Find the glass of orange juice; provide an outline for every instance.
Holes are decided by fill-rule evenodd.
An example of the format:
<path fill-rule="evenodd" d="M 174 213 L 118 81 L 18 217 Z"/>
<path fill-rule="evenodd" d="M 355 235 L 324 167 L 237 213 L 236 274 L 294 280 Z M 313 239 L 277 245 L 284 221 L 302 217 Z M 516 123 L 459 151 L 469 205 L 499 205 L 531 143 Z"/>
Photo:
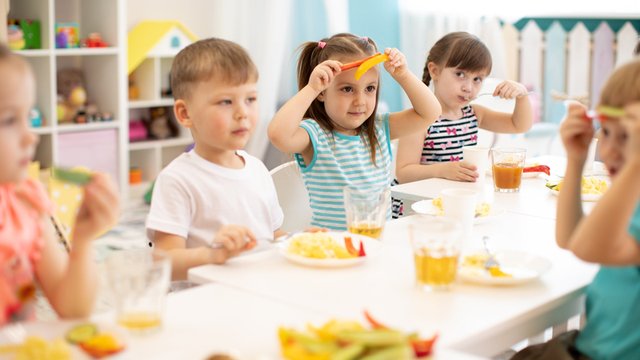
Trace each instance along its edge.
<path fill-rule="evenodd" d="M 108 284 L 111 291 L 112 302 L 115 308 L 118 324 L 135 333 L 146 333 L 155 331 L 161 328 L 165 298 L 169 288 L 171 273 L 171 261 L 167 254 L 157 250 L 143 248 L 115 251 L 107 258 L 106 265 Z"/>
<path fill-rule="evenodd" d="M 409 225 L 409 233 L 413 251 L 415 268 L 416 284 L 421 288 L 427 290 L 448 290 L 456 278 L 458 263 L 463 235 L 462 226 L 458 220 L 452 218 L 432 217 L 425 216 L 416 218 Z"/>
<path fill-rule="evenodd" d="M 381 237 L 388 214 L 390 214 L 390 191 L 388 187 L 378 190 L 368 190 L 366 191 L 349 187 L 344 187 L 344 197 L 347 227 L 350 233 L 363 235 L 378 239 Z"/>
<path fill-rule="evenodd" d="M 526 154 L 526 149 L 522 148 L 497 148 L 491 150 L 492 172 L 495 192 L 518 192 L 521 185 L 522 174 L 525 162 Z"/>

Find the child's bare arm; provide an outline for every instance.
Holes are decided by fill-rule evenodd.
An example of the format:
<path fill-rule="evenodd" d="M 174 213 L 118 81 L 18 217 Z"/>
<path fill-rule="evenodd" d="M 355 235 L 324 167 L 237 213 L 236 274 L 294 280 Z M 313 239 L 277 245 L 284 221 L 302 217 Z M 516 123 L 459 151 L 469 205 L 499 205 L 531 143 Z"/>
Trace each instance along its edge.
<path fill-rule="evenodd" d="M 300 153 L 311 148 L 311 141 L 306 131 L 299 127 L 305 113 L 311 104 L 320 94 L 324 90 L 329 86 L 337 74 L 340 73 L 340 62 L 332 60 L 327 60 L 316 67 L 310 76 L 309 83 L 281 107 L 270 122 L 268 129 L 268 135 L 273 145 L 281 151 L 287 153 Z"/>
<path fill-rule="evenodd" d="M 391 139 L 400 138 L 406 135 L 416 132 L 420 132 L 436 121 L 442 111 L 440 103 L 430 89 L 407 68 L 405 56 L 395 48 L 393 49 L 385 49 L 385 53 L 389 56 L 389 60 L 384 63 L 385 68 L 402 88 L 408 97 L 413 108 L 390 114 L 390 135 Z"/>
<path fill-rule="evenodd" d="M 424 132 L 416 132 L 399 139 L 396 163 L 396 177 L 400 183 L 406 183 L 419 180 L 431 178 L 443 178 L 452 180 L 474 182 L 478 176 L 475 166 L 463 162 L 452 162 L 424 165 L 420 163 L 424 140 Z"/>
<path fill-rule="evenodd" d="M 106 174 L 94 173 L 89 184 L 85 185 L 83 202 L 80 207 L 72 235 L 72 247 L 68 256 L 59 245 L 55 237 L 51 222 L 45 219 L 43 232 L 44 244 L 41 255 L 41 259 L 36 268 L 38 279 L 46 296 L 57 313 L 63 318 L 72 317 L 80 317 L 89 315 L 93 307 L 96 295 L 97 273 L 92 247 L 92 241 L 103 232 L 115 224 L 119 213 L 119 200 L 115 186 Z"/>
<path fill-rule="evenodd" d="M 156 248 L 166 251 L 172 259 L 172 277 L 174 280 L 187 278 L 188 270 L 193 267 L 209 264 L 223 264 L 230 258 L 238 254 L 243 251 L 251 249 L 255 244 L 256 239 L 252 232 L 245 227 L 233 225 L 228 225 L 219 230 L 214 239 L 213 243 L 222 245 L 218 248 L 206 247 L 186 248 L 186 239 L 180 236 L 158 231 L 154 231 L 154 243 Z"/>
<path fill-rule="evenodd" d="M 526 87 L 523 85 L 514 81 L 506 80 L 499 84 L 495 89 L 493 95 L 502 99 L 515 99 L 515 107 L 513 113 L 507 113 L 494 111 L 480 105 L 473 105 L 474 110 L 478 118 L 480 128 L 499 133 L 523 133 L 527 131 L 531 128 L 533 120 L 533 112 Z"/>

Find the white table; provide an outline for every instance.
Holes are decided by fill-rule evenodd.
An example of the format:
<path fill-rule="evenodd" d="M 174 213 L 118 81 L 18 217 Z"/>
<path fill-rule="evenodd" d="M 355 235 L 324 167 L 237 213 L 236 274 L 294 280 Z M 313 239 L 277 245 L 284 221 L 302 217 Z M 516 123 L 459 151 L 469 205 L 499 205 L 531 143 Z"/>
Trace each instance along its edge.
<path fill-rule="evenodd" d="M 169 295 L 163 328 L 160 332 L 141 336 L 130 335 L 128 339 L 127 350 L 119 355 L 118 359 L 203 359 L 213 354 L 225 353 L 239 360 L 272 360 L 281 359 L 277 331 L 280 326 L 292 327 L 303 331 L 307 323 L 322 324 L 330 319 L 325 312 L 318 312 L 294 306 L 289 303 L 251 293 L 228 286 L 216 284 L 208 284 Z M 452 350 L 442 349 L 433 360 L 479 360 L 477 357 Z"/>
<path fill-rule="evenodd" d="M 231 260 L 225 266 L 205 265 L 189 270 L 189 279 L 201 283 L 214 282 L 239 289 L 314 312 L 322 312 L 330 316 L 347 319 L 361 316 L 363 310 L 367 309 L 381 321 L 395 327 L 409 331 L 418 330 L 424 337 L 435 332 L 440 333 L 439 347 L 464 351 L 480 356 L 491 356 L 517 342 L 568 319 L 582 310 L 584 288 L 592 279 L 597 267 L 580 262 L 568 252 L 558 249 L 553 240 L 554 220 L 507 212 L 501 219 L 474 227 L 474 235 L 488 234 L 492 236 L 495 248 L 507 247 L 541 254 L 552 260 L 553 268 L 539 280 L 525 285 L 510 287 L 489 287 L 457 283 L 452 291 L 431 293 L 423 292 L 414 286 L 413 260 L 406 229 L 409 222 L 420 220 L 417 216 L 389 222 L 385 229 L 381 254 L 360 266 L 343 269 L 319 269 L 296 266 L 290 263 L 275 250 Z"/>

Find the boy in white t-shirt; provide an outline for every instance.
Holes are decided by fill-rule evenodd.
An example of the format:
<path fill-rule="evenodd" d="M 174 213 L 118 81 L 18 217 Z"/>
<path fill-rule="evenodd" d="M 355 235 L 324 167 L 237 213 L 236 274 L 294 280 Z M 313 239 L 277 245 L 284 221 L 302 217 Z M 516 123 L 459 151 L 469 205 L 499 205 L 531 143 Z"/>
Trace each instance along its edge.
<path fill-rule="evenodd" d="M 185 279 L 189 268 L 210 263 L 221 264 L 231 257 L 255 247 L 256 243 L 285 234 L 279 229 L 283 221 L 283 213 L 279 205 L 274 185 L 268 170 L 260 160 L 242 151 L 258 122 L 257 84 L 258 70 L 245 50 L 235 43 L 221 39 L 211 38 L 190 44 L 175 57 L 171 71 L 171 85 L 175 100 L 174 111 L 177 121 L 191 132 L 196 147 L 172 161 L 158 176 L 153 193 L 151 207 L 146 224 L 148 232 L 156 247 L 167 251 L 173 259 L 173 279 Z"/>

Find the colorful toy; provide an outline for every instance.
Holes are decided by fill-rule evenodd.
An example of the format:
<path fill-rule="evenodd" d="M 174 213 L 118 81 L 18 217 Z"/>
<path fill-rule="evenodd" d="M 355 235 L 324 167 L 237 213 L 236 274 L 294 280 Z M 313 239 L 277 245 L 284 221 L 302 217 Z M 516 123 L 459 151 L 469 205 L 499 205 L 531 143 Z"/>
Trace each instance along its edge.
<path fill-rule="evenodd" d="M 24 45 L 19 49 L 14 50 L 27 49 L 40 49 L 41 47 L 40 20 L 14 19 L 9 19 L 7 23 L 8 23 L 9 27 L 14 26 L 18 27 L 21 31 L 21 37 L 24 41 Z"/>
<path fill-rule="evenodd" d="M 26 42 L 25 43 L 23 32 L 19 26 L 15 25 L 9 25 L 7 34 L 8 38 L 8 45 L 10 49 L 15 50 L 21 50 L 25 48 Z"/>
<path fill-rule="evenodd" d="M 146 127 L 143 121 L 139 120 L 131 119 L 129 123 L 129 141 L 131 142 L 145 140 L 148 136 L 148 132 Z"/>
<path fill-rule="evenodd" d="M 150 108 L 150 118 L 148 121 L 148 127 L 149 133 L 153 139 L 164 139 L 177 136 L 178 132 L 177 126 L 169 117 L 165 108 L 163 107 L 156 107 L 154 108 Z"/>
<path fill-rule="evenodd" d="M 30 119 L 31 127 L 35 128 L 40 127 L 44 125 L 44 123 L 41 111 L 37 108 L 33 108 L 30 112 L 29 115 Z"/>
<path fill-rule="evenodd" d="M 93 32 L 95 33 L 90 33 L 87 38 L 86 38 L 81 41 L 81 45 L 82 47 L 93 48 L 101 48 L 108 47 L 108 44 L 104 41 L 99 33 Z"/>
<path fill-rule="evenodd" d="M 79 28 L 78 23 L 74 22 L 68 22 L 64 23 L 56 23 L 56 48 L 79 48 Z"/>

